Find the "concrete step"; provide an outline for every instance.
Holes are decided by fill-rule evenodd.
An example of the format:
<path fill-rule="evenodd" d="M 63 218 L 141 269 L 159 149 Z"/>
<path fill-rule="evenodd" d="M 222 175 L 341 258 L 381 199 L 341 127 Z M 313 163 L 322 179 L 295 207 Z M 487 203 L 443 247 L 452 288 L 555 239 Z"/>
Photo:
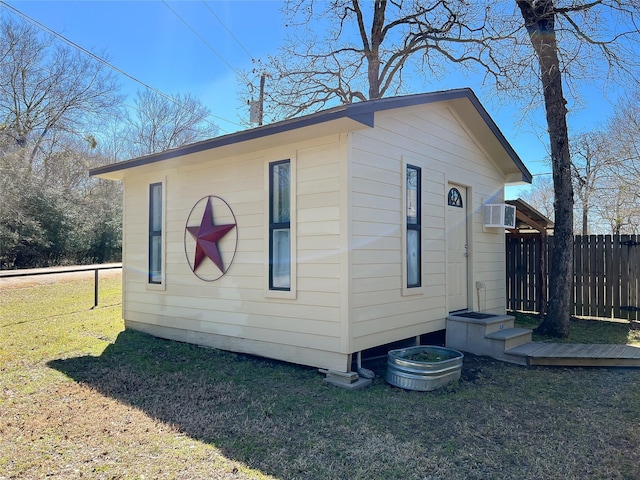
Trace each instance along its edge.
<path fill-rule="evenodd" d="M 480 355 L 488 355 L 487 350 L 491 348 L 487 345 L 491 342 L 484 337 L 493 333 L 507 330 L 514 327 L 514 317 L 509 315 L 493 315 L 475 312 L 463 312 L 465 313 L 451 314 L 447 317 L 446 332 L 446 346 L 458 350 Z"/>
<path fill-rule="evenodd" d="M 528 360 L 527 356 L 513 354 L 514 350 L 528 344 L 532 338 L 532 330 L 521 328 L 511 328 L 500 331 L 491 333 L 485 337 L 489 343 L 489 347 L 485 354 L 494 358 L 502 360 L 511 363 L 522 365 L 528 365 Z"/>
<path fill-rule="evenodd" d="M 480 312 L 464 312 L 451 314 L 447 317 L 446 336 L 446 347 L 478 355 L 484 355 L 510 362 L 525 365 L 527 361 L 527 356 L 511 355 L 504 352 L 532 341 L 532 330 L 514 327 L 514 317 L 510 315 L 493 315 Z"/>
<path fill-rule="evenodd" d="M 508 315 L 494 315 L 477 312 L 467 312 L 460 314 L 450 314 L 447 318 L 447 324 L 452 323 L 455 328 L 463 328 L 472 329 L 475 333 L 480 331 L 484 335 L 494 332 L 514 327 L 514 323 L 515 317 Z M 459 324 L 457 327 L 455 324 Z M 466 327 L 461 326 L 466 325 Z"/>
<path fill-rule="evenodd" d="M 509 328 L 499 331 L 493 332 L 485 336 L 485 338 L 495 341 L 500 344 L 503 352 L 514 348 L 524 344 L 530 343 L 532 340 L 532 330 L 523 328 Z"/>

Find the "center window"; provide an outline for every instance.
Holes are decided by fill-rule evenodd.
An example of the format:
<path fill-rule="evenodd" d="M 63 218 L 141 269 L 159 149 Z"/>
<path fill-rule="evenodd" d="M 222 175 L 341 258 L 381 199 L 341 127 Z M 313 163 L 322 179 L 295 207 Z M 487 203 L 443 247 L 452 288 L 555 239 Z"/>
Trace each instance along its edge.
<path fill-rule="evenodd" d="M 290 160 L 270 163 L 269 176 L 270 229 L 269 264 L 269 289 L 274 290 L 290 291 L 291 287 L 291 249 L 290 226 L 291 198 L 291 187 Z"/>

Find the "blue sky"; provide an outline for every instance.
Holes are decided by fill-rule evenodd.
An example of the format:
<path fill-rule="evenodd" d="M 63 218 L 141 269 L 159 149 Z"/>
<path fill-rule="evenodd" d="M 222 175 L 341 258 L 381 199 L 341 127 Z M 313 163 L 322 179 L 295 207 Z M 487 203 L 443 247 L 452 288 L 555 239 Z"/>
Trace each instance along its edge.
<path fill-rule="evenodd" d="M 236 71 L 251 69 L 251 58 L 245 49 L 255 58 L 265 57 L 274 51 L 284 35 L 278 1 L 209 1 L 206 5 L 199 1 L 167 1 L 165 5 L 161 0 L 133 1 L 70 1 L 15 1 L 7 0 L 8 4 L 86 49 L 108 59 L 110 63 L 135 78 L 167 94 L 191 93 L 209 107 L 216 116 L 214 120 L 226 134 L 240 129 L 240 117 L 247 111 L 246 106 L 240 104 Z M 119 79 L 124 92 L 134 94 L 145 87 L 119 74 Z"/>
<path fill-rule="evenodd" d="M 201 100 L 214 114 L 213 120 L 225 134 L 244 128 L 240 119 L 248 117 L 248 109 L 241 99 L 237 71 L 252 69 L 252 58 L 266 59 L 269 54 L 275 55 L 287 32 L 280 10 L 282 2 L 270 0 L 165 1 L 157 0 L 135 1 L 113 0 L 109 1 L 7 0 L 8 4 L 86 49 L 107 58 L 109 62 L 132 77 L 168 94 L 189 93 Z M 542 160 L 547 157 L 543 112 L 537 111 L 533 123 L 517 124 L 520 117 L 519 106 L 506 101 L 496 102 L 491 94 L 472 78 L 461 76 L 431 83 L 424 79 L 415 79 L 412 93 L 462 87 L 472 87 L 501 130 L 534 175 L 551 171 Z M 602 124 L 613 110 L 612 105 L 601 99 L 601 94 L 596 91 L 589 97 L 590 109 L 570 118 L 572 131 L 586 130 Z M 145 87 L 124 76 L 118 75 L 124 93 L 134 94 Z M 518 197 L 521 188 L 507 188 L 507 198 Z M 1 8 L 3 15 L 14 15 L 6 9 Z"/>

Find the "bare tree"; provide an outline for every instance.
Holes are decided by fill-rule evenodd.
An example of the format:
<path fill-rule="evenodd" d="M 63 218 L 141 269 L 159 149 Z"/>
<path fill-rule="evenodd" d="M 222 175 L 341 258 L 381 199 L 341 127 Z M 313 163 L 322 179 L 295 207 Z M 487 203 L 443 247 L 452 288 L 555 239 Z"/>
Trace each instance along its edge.
<path fill-rule="evenodd" d="M 218 133 L 218 127 L 207 119 L 211 112 L 199 100 L 189 95 L 177 95 L 171 99 L 146 90 L 137 94 L 134 113 L 128 116 L 127 122 L 129 129 L 126 135 L 130 139 L 133 156 L 143 155 L 165 150 L 212 137 Z"/>
<path fill-rule="evenodd" d="M 640 89 L 630 92 L 618 102 L 615 109 L 615 113 L 609 121 L 607 127 L 607 136 L 610 140 L 612 147 L 612 151 L 616 158 L 616 162 L 620 167 L 620 176 L 635 184 L 637 183 L 636 179 L 640 174 Z"/>
<path fill-rule="evenodd" d="M 640 186 L 636 180 L 640 164 L 637 147 L 640 137 L 640 110 L 634 93 L 619 102 L 612 117 L 604 127 L 575 135 L 570 136 L 573 188 L 575 193 L 574 214 L 574 232 L 581 235 L 634 233 L 639 230 L 638 219 L 640 215 Z M 553 184 L 549 181 L 545 185 L 537 181 L 523 197 L 529 198 L 529 203 L 544 211 L 545 204 L 553 205 Z"/>
<path fill-rule="evenodd" d="M 552 220 L 554 219 L 554 194 L 552 178 L 548 176 L 535 176 L 533 183 L 521 196 L 521 198 L 548 218 Z"/>
<path fill-rule="evenodd" d="M 55 43 L 52 38 L 42 35 L 33 27 L 24 23 L 18 23 L 2 17 L 0 21 L 0 64 L 0 133 L 12 139 L 17 146 L 27 151 L 26 159 L 32 170 L 37 159 L 51 152 L 56 133 L 63 132 L 68 135 L 86 136 L 86 132 L 83 128 L 87 117 L 109 114 L 112 106 L 121 102 L 113 75 L 103 66 L 75 51 Z"/>
<path fill-rule="evenodd" d="M 124 108 L 121 114 L 105 120 L 100 126 L 100 129 L 96 131 L 95 139 L 97 144 L 96 149 L 105 161 L 105 163 L 113 163 L 130 158 L 131 150 L 130 141 L 128 137 L 129 129 L 125 121 L 126 115 Z"/>
<path fill-rule="evenodd" d="M 0 16 L 0 189 L 2 196 L 0 211 L 0 268 L 38 266 L 67 262 L 101 261 L 118 258 L 120 248 L 120 227 L 106 218 L 111 213 L 119 214 L 121 209 L 116 190 L 95 189 L 96 181 L 88 178 L 87 169 L 91 162 L 105 162 L 97 157 L 95 127 L 110 117 L 121 101 L 116 80 L 104 65 L 42 33 L 31 25 Z M 100 215 L 100 205 L 105 205 L 105 215 Z"/>
<path fill-rule="evenodd" d="M 640 7 L 635 0 L 515 0 L 519 16 L 503 10 L 489 29 L 489 35 L 503 48 L 493 47 L 490 51 L 501 55 L 493 58 L 503 67 L 502 73 L 522 92 L 532 92 L 531 79 L 535 80 L 544 105 L 551 157 L 555 198 L 555 217 L 554 246 L 551 252 L 548 313 L 539 327 L 539 331 L 562 337 L 568 336 L 570 328 L 570 300 L 572 284 L 574 205 L 567 105 L 566 84 L 575 102 L 580 81 L 604 79 L 635 82 L 633 74 L 638 65 L 632 49 L 638 40 L 638 18 Z M 526 42 L 516 27 L 516 16 L 526 33 Z M 527 43 L 533 53 L 533 57 L 523 48 Z M 502 41 L 510 38 L 509 43 Z"/>
<path fill-rule="evenodd" d="M 640 231 L 640 197 L 639 192 L 640 186 L 624 181 L 618 176 L 611 175 L 601 180 L 593 206 L 593 212 L 597 215 L 599 222 L 603 229 L 606 228 L 606 232 L 614 235 L 629 234 L 638 234 Z"/>
<path fill-rule="evenodd" d="M 291 116 L 336 103 L 378 98 L 401 90 L 409 59 L 420 58 L 425 71 L 434 74 L 445 65 L 438 59 L 484 67 L 487 76 L 501 92 L 508 90 L 510 99 L 526 100 L 531 108 L 539 98 L 544 107 L 551 159 L 555 204 L 555 242 L 551 255 L 549 312 L 540 326 L 539 331 L 562 337 L 569 335 L 574 221 L 574 198 L 568 122 L 568 101 L 574 110 L 581 106 L 580 87 L 586 82 L 606 86 L 608 82 L 635 83 L 638 63 L 634 50 L 638 44 L 640 4 L 635 0 L 517 0 L 512 3 L 481 0 L 467 1 L 400 2 L 380 0 L 372 2 L 373 12 L 368 15 L 357 0 L 332 0 L 320 11 L 318 3 L 290 0 L 286 10 L 293 25 L 313 25 L 300 36 L 292 36 L 277 58 L 270 58 L 269 64 L 257 67 L 257 73 L 268 73 L 272 78 L 272 116 Z M 318 39 L 310 32 L 328 27 L 327 36 Z M 321 19 L 312 24 L 309 19 Z"/>
<path fill-rule="evenodd" d="M 604 187 L 603 181 L 610 175 L 615 173 L 611 170 L 614 166 L 609 143 L 606 134 L 602 131 L 592 131 L 575 136 L 571 138 L 571 159 L 573 184 L 576 197 L 576 210 L 580 211 L 581 225 L 581 235 L 590 235 L 590 214 L 600 198 L 597 191 Z"/>
<path fill-rule="evenodd" d="M 615 112 L 608 122 L 604 134 L 608 142 L 611 160 L 610 172 L 606 180 L 601 187 L 601 198 L 597 208 L 599 214 L 610 227 L 613 234 L 634 233 L 640 232 L 640 185 L 637 179 L 640 175 L 640 90 L 636 89 L 628 93 L 619 100 L 615 108 Z"/>
<path fill-rule="evenodd" d="M 443 73 L 445 64 L 449 62 L 466 63 L 471 60 L 484 61 L 476 55 L 472 55 L 472 46 L 478 46 L 469 25 L 483 26 L 485 9 L 476 9 L 466 0 L 408 1 L 401 2 L 382 0 L 362 3 L 358 0 L 333 0 L 326 2 L 316 2 L 304 0 L 288 0 L 283 8 L 291 34 L 277 55 L 269 57 L 265 63 L 258 62 L 253 72 L 267 75 L 268 81 L 265 97 L 265 111 L 271 120 L 291 117 L 333 105 L 380 98 L 403 90 L 409 64 L 418 67 L 421 76 Z M 316 36 L 317 30 L 325 32 L 323 37 Z M 494 67 L 486 63 L 487 70 Z"/>

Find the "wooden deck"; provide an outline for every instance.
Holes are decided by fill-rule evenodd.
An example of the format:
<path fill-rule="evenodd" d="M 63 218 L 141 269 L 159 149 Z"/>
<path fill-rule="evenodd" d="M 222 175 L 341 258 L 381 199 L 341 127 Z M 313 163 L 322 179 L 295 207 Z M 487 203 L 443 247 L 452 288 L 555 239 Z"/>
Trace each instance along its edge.
<path fill-rule="evenodd" d="M 629 346 L 625 345 L 549 343 L 531 342 L 519 346 L 506 351 L 505 354 L 526 358 L 526 365 L 559 366 L 611 367 L 631 367 L 640 368 L 640 347 Z"/>

